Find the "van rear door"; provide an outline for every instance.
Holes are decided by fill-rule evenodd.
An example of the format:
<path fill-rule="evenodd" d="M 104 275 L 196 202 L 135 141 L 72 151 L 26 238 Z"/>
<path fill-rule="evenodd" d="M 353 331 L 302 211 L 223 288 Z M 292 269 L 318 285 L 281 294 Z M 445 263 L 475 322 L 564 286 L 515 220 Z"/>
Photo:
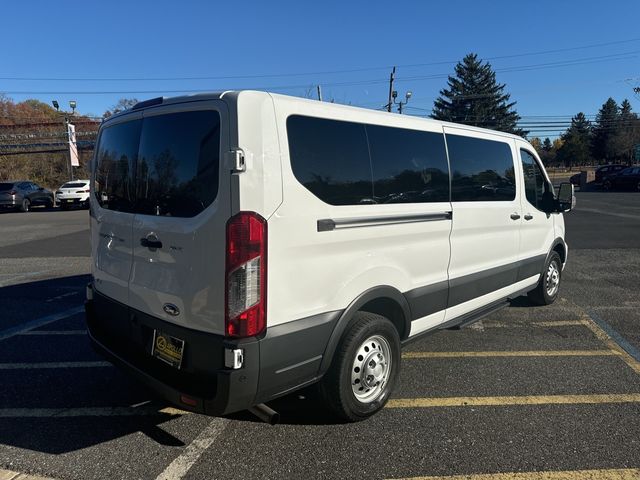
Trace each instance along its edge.
<path fill-rule="evenodd" d="M 95 288 L 103 294 L 123 304 L 128 304 L 129 296 L 129 280 L 132 263 L 132 228 L 135 205 L 135 189 L 133 172 L 135 168 L 142 121 L 142 112 L 134 112 L 110 121 L 101 131 L 96 151 L 93 172 L 93 196 L 91 207 L 91 225 L 92 271 Z"/>
<path fill-rule="evenodd" d="M 175 104 L 144 110 L 136 172 L 136 214 L 132 221 L 132 266 L 129 282 L 129 306 L 141 312 L 185 327 L 224 335 L 225 293 L 225 226 L 231 212 L 229 170 L 224 165 L 224 152 L 229 151 L 229 117 L 225 103 L 221 101 L 204 101 Z"/>

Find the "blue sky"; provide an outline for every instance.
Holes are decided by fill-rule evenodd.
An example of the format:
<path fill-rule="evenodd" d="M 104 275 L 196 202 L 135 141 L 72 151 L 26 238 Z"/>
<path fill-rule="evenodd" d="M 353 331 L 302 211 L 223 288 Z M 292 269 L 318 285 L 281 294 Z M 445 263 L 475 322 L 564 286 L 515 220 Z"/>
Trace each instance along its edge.
<path fill-rule="evenodd" d="M 471 51 L 490 61 L 523 117 L 570 116 L 580 111 L 593 115 L 610 95 L 619 102 L 628 97 L 636 111 L 640 111 L 640 100 L 631 89 L 640 84 L 640 1 L 478 1 L 436 2 L 420 1 L 370 2 L 234 1 L 144 1 L 60 2 L 23 0 L 3 3 L 0 91 L 17 101 L 32 97 L 49 103 L 54 98 L 66 105 L 69 99 L 77 100 L 80 113 L 100 115 L 121 97 L 149 98 L 162 95 L 172 96 L 181 91 L 260 88 L 299 96 L 321 83 L 325 99 L 375 108 L 386 103 L 390 66 L 398 65 L 396 87 L 401 96 L 409 89 L 414 93 L 406 113 L 427 114 L 456 62 Z"/>

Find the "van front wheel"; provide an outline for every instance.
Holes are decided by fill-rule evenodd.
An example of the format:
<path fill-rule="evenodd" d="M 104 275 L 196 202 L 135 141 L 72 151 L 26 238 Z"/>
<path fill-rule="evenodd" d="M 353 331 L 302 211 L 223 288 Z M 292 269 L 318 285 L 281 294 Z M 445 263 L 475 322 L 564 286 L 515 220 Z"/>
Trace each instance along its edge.
<path fill-rule="evenodd" d="M 562 262 L 558 252 L 552 252 L 547 261 L 536 288 L 528 293 L 528 297 L 531 302 L 536 305 L 548 305 L 554 302 L 558 296 L 562 272 Z"/>
<path fill-rule="evenodd" d="M 343 419 L 352 422 L 364 420 L 384 407 L 394 387 L 400 368 L 400 340 L 397 330 L 389 320 L 379 315 L 366 312 L 358 312 L 344 336 L 337 350 L 330 368 L 320 383 L 320 390 L 325 402 L 333 412 Z"/>

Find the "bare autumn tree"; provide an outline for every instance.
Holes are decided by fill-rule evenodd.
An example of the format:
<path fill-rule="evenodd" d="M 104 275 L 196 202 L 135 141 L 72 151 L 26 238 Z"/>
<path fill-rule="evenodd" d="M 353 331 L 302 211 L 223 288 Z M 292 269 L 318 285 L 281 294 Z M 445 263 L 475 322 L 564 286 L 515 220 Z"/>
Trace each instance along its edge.
<path fill-rule="evenodd" d="M 121 112 L 128 109 L 132 108 L 139 101 L 135 98 L 121 98 L 118 102 L 109 109 L 104 112 L 103 117 L 105 119 L 113 115 Z"/>
<path fill-rule="evenodd" d="M 68 179 L 68 168 L 69 156 L 68 149 L 65 148 L 67 137 L 63 116 L 48 104 L 32 99 L 17 103 L 8 97 L 0 94 L 0 180 L 13 180 L 26 179 L 54 189 Z M 75 115 L 72 121 L 76 126 L 77 138 L 79 142 L 93 142 L 99 123 L 83 115 Z M 74 171 L 77 176 L 87 177 L 86 165 L 92 154 L 92 150 L 80 148 L 79 153 L 81 166 Z"/>

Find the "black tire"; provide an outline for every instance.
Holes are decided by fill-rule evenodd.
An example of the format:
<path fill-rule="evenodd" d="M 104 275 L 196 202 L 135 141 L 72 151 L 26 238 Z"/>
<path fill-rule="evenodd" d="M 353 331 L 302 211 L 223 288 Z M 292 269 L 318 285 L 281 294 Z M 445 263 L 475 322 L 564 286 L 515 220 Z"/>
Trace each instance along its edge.
<path fill-rule="evenodd" d="M 606 191 L 612 191 L 612 184 L 609 180 L 603 182 L 603 189 Z"/>
<path fill-rule="evenodd" d="M 549 305 L 553 303 L 558 296 L 561 284 L 562 272 L 562 264 L 561 259 L 558 253 L 553 251 L 549 257 L 541 274 L 540 279 L 536 288 L 528 293 L 528 297 L 531 303 L 535 305 Z"/>
<path fill-rule="evenodd" d="M 64 203 L 60 203 L 60 209 L 65 211 L 68 210 L 69 206 Z"/>
<path fill-rule="evenodd" d="M 400 369 L 401 356 L 399 335 L 394 325 L 386 318 L 376 314 L 365 312 L 357 312 L 344 334 L 334 356 L 331 366 L 319 384 L 319 390 L 327 406 L 341 419 L 351 422 L 361 421 L 371 416 L 384 407 L 395 385 Z M 370 375 L 364 380 L 365 375 L 369 370 L 353 366 L 358 362 L 374 366 L 376 360 L 380 361 L 376 369 L 370 371 L 380 375 L 380 380 L 375 384 L 377 377 Z M 372 395 L 372 398 L 363 400 L 357 397 L 355 392 L 359 389 L 363 391 L 359 395 Z M 369 381 L 373 384 L 371 389 L 366 389 L 365 381 Z M 358 352 L 365 352 L 365 348 L 368 356 L 364 357 Z M 364 379 L 353 380 L 353 376 L 360 376 Z M 390 365 L 385 355 L 386 351 L 390 358 Z"/>
<path fill-rule="evenodd" d="M 28 198 L 24 198 L 20 206 L 20 211 L 25 212 L 29 212 L 31 205 L 31 203 L 29 199 Z"/>

